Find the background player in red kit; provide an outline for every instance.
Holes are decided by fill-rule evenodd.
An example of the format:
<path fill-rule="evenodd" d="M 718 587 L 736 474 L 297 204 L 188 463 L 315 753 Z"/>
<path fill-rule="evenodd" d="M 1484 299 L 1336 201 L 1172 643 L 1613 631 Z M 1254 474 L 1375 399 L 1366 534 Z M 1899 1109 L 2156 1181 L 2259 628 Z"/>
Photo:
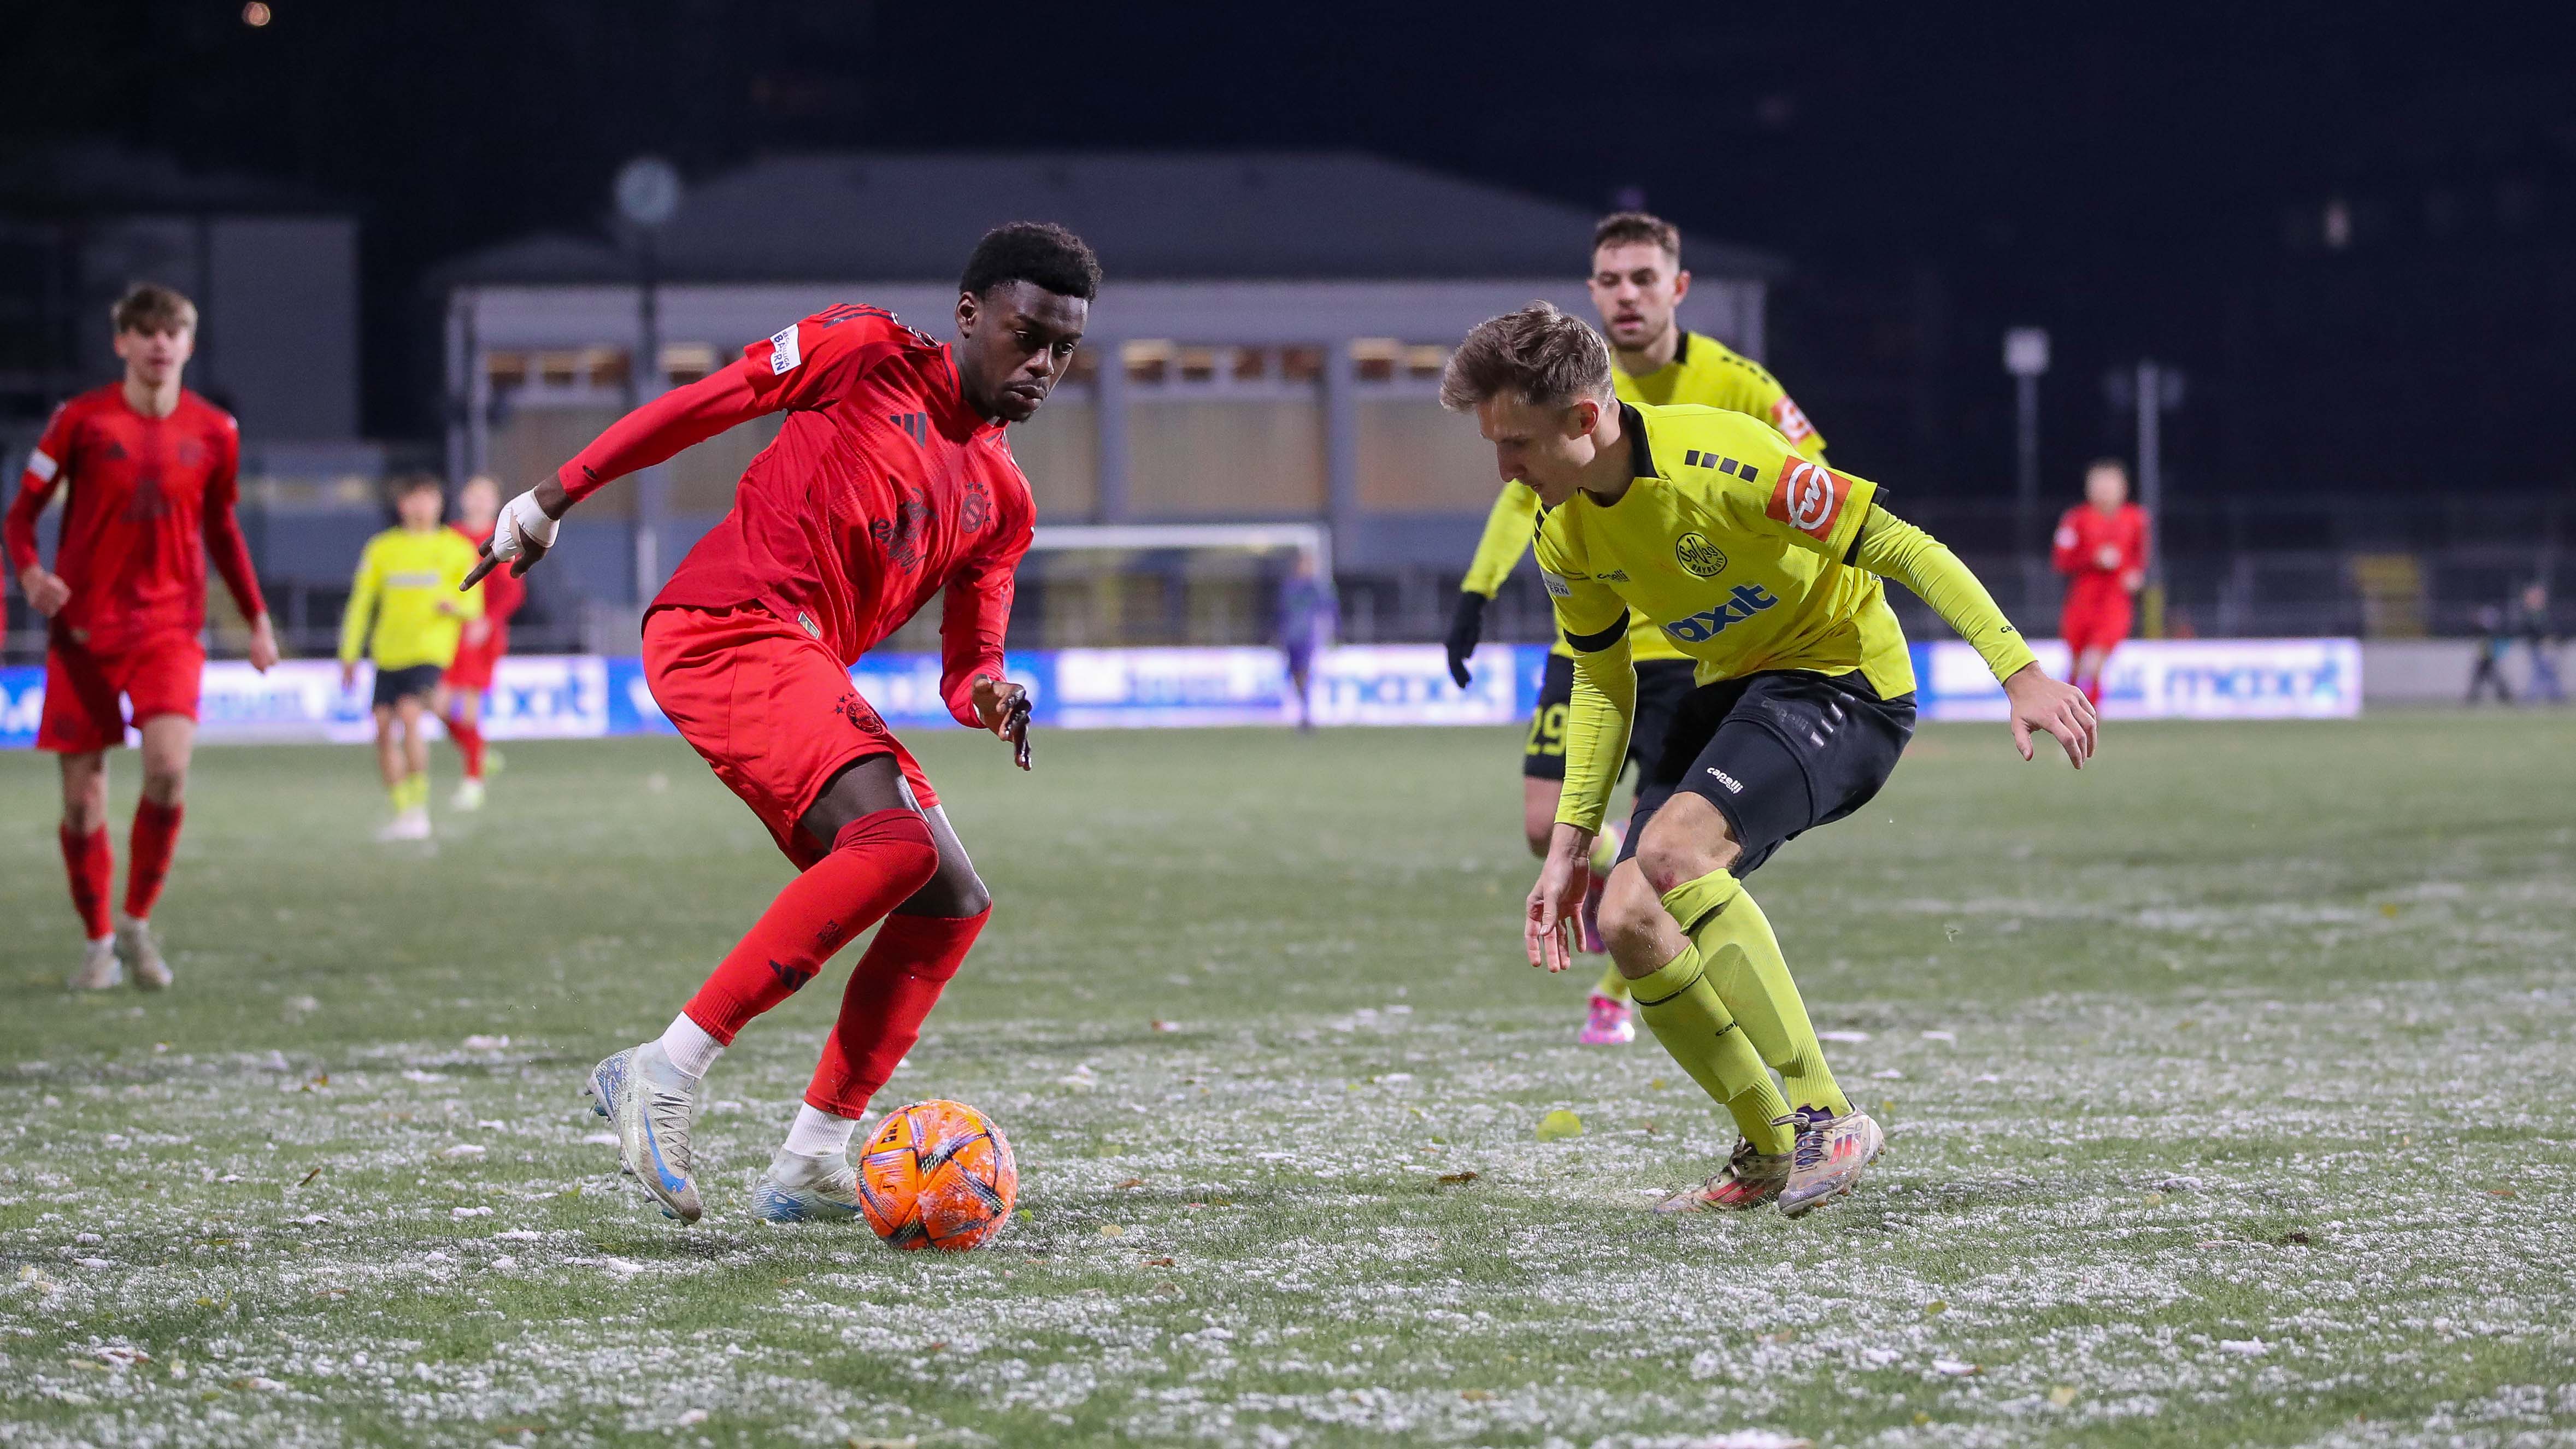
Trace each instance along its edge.
<path fill-rule="evenodd" d="M 659 1038 L 615 1054 L 594 1069 L 589 1090 L 617 1127 L 624 1163 L 670 1215 L 691 1223 L 702 1214 L 689 1136 L 704 1074 L 745 1023 L 784 1000 L 870 924 L 885 923 L 857 965 L 796 1123 L 752 1195 L 755 1212 L 772 1220 L 855 1217 L 859 1203 L 846 1149 L 869 1100 L 917 1038 L 921 1023 L 986 922 L 990 902 L 920 767 L 851 684 L 848 666 L 942 595 L 943 695 L 954 718 L 1013 739 L 1026 769 L 1027 694 L 1005 678 L 1003 647 L 1017 564 L 1031 541 L 1035 505 L 1002 431 L 1033 416 L 1073 357 L 1100 274 L 1089 248 L 1059 226 L 1016 222 L 985 235 L 961 275 L 953 344 L 942 344 L 873 307 L 834 305 L 746 348 L 740 361 L 629 413 L 554 475 L 504 508 L 484 564 L 542 555 L 564 510 L 606 483 L 757 415 L 786 412 L 778 437 L 744 472 L 733 509 L 687 556 L 646 614 L 643 644 L 650 687 L 670 721 L 756 814 L 800 871 Z"/>
<path fill-rule="evenodd" d="M 485 803 L 486 762 L 495 764 L 481 730 L 483 696 L 491 688 L 498 661 L 507 654 L 509 621 L 525 601 L 527 589 L 522 577 L 500 570 L 483 578 L 484 613 L 465 623 L 455 658 L 442 677 L 442 719 L 462 758 L 464 777 L 452 804 L 459 811 L 477 810 Z M 457 531 L 479 547 L 493 535 L 501 500 L 498 484 L 491 477 L 477 476 L 468 480 L 459 494 Z"/>
<path fill-rule="evenodd" d="M 235 419 L 180 384 L 195 341 L 196 311 L 189 299 L 166 287 L 143 283 L 129 290 L 110 311 L 125 379 L 77 396 L 60 405 L 38 443 L 1 528 L 11 569 L 33 607 L 49 618 L 46 687 L 36 746 L 60 758 L 64 805 L 59 841 L 88 948 L 69 984 L 77 990 L 113 987 L 128 967 L 137 986 L 160 990 L 172 980 L 149 926 L 178 838 L 200 693 L 208 554 L 251 628 L 249 659 L 263 673 L 278 659 L 277 645 L 235 511 L 239 438 Z M 127 892 L 113 928 L 108 911 L 114 861 L 107 831 L 106 750 L 122 744 L 129 722 L 119 698 L 127 697 L 144 752 L 141 798 L 131 827 Z M 36 522 L 57 487 L 69 494 L 52 571 L 40 563 Z"/>
<path fill-rule="evenodd" d="M 2053 567 L 2070 578 L 2061 615 L 2060 633 L 2073 655 L 2070 679 L 2098 706 L 2101 700 L 2101 674 L 2112 651 L 2127 638 L 2133 623 L 2133 598 L 2143 586 L 2148 554 L 2148 527 L 2144 510 L 2127 502 L 2128 480 L 2124 463 L 2107 457 L 2090 464 L 2085 480 L 2086 503 L 2069 509 L 2061 518 L 2054 536 Z"/>

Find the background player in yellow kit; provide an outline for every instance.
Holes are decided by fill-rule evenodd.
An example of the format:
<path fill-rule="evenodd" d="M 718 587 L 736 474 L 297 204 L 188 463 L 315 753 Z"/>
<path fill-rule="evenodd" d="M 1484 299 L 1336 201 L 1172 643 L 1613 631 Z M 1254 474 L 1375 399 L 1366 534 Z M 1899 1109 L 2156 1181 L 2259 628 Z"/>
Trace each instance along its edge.
<path fill-rule="evenodd" d="M 377 756 L 394 814 L 378 835 L 387 841 L 427 839 L 430 834 L 428 756 L 422 713 L 456 654 L 463 624 L 484 611 L 481 592 L 459 593 L 460 586 L 478 561 L 477 547 L 458 532 L 441 526 L 445 498 L 437 477 L 414 473 L 396 481 L 395 498 L 400 525 L 372 537 L 362 554 L 343 621 L 339 653 L 344 691 L 355 687 L 359 654 L 367 652 L 375 664 L 373 703 Z"/>
<path fill-rule="evenodd" d="M 1773 1200 L 1794 1216 L 1851 1189 L 1884 1138 L 1836 1085 L 1771 927 L 1740 882 L 1791 837 L 1857 810 L 1885 783 L 1913 730 L 1915 685 L 1904 639 L 1879 578 L 1903 581 L 1979 651 L 2007 693 L 2014 741 L 2027 760 L 2034 728 L 2053 734 L 2079 768 L 2097 743 L 2094 710 L 2079 690 L 2046 676 L 1986 591 L 1947 548 L 1879 507 L 1876 485 L 1804 458 L 1781 432 L 1739 412 L 1618 401 L 1607 344 L 1579 320 L 1542 302 L 1478 325 L 1453 356 L 1442 385 L 1443 405 L 1475 412 L 1504 477 L 1528 482 L 1545 510 L 1534 549 L 1576 664 L 1564 788 L 1543 869 L 1526 905 L 1529 961 L 1559 971 L 1571 962 L 1565 930 L 1585 895 L 1590 859 L 1638 706 L 1629 639 L 1633 620 L 1648 619 L 1695 663 L 1697 681 L 1643 778 L 1626 842 L 1601 903 L 1603 934 L 1650 1030 L 1735 1122 L 1742 1136 L 1723 1171 L 1665 1201 L 1663 1211 L 1748 1208 Z"/>
<path fill-rule="evenodd" d="M 1612 347 L 1617 396 L 1628 403 L 1699 404 L 1763 417 L 1814 461 L 1824 461 L 1824 441 L 1777 380 L 1759 364 L 1705 335 L 1684 331 L 1676 316 L 1692 280 L 1681 264 L 1681 236 L 1674 224 L 1640 211 L 1606 216 L 1595 228 L 1589 291 Z M 1447 644 L 1450 670 L 1462 689 L 1471 681 L 1467 660 L 1480 640 L 1483 610 L 1530 546 L 1539 511 L 1538 494 L 1517 480 L 1503 485 L 1462 586 Z M 1523 759 L 1525 836 L 1532 856 L 1545 855 L 1565 773 L 1564 724 L 1573 689 L 1573 655 L 1560 632 L 1548 662 L 1526 739 Z M 1629 640 L 1638 678 L 1638 698 L 1629 751 L 1641 769 L 1654 758 L 1674 709 L 1692 687 L 1692 665 L 1658 630 L 1640 622 Z M 1613 965 L 1605 969 L 1590 993 L 1580 1042 L 1619 1045 L 1635 1038 L 1626 983 Z M 1594 899 L 1620 843 L 1616 824 L 1599 842 Z M 1603 949 L 1586 911 L 1584 949 Z"/>

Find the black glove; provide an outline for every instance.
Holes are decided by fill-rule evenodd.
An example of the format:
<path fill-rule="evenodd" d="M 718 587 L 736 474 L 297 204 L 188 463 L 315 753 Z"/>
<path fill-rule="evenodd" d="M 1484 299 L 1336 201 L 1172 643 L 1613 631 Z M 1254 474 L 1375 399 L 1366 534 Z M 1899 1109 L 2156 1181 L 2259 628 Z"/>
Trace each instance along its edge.
<path fill-rule="evenodd" d="M 1461 689 L 1469 687 L 1473 678 L 1467 663 L 1481 639 L 1482 615 L 1488 601 L 1486 596 L 1470 591 L 1461 591 L 1448 635 L 1445 641 L 1450 674 Z"/>

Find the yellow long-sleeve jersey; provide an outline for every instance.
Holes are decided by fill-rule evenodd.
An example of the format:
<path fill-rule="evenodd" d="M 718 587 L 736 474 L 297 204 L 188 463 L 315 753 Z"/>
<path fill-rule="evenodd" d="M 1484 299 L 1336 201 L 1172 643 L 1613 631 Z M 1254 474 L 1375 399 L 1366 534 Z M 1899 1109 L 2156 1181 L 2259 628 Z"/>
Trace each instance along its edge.
<path fill-rule="evenodd" d="M 1948 549 L 1879 506 L 1877 485 L 1806 458 L 1780 433 L 1747 415 L 1702 407 L 1621 406 L 1623 440 L 1631 450 L 1633 482 L 1609 504 L 1580 492 L 1543 517 L 1534 540 L 1541 576 L 1576 662 L 1559 820 L 1596 831 L 1626 748 L 1636 689 L 1630 639 L 1642 625 L 1692 661 L 1702 684 L 1765 670 L 1860 671 L 1882 698 L 1910 693 L 1916 685 L 1903 633 L 1882 592 L 1881 575 L 1906 583 L 1978 650 L 1999 681 L 2033 661 L 2031 652 L 1989 595 Z"/>
<path fill-rule="evenodd" d="M 1795 444 L 1802 455 L 1823 462 L 1825 442 L 1775 377 L 1758 363 L 1701 334 L 1684 333 L 1671 364 L 1638 378 L 1614 369 L 1614 387 L 1622 402 L 1653 405 L 1694 404 L 1761 417 Z M 1491 511 L 1461 590 L 1492 598 L 1529 548 L 1540 508 L 1535 492 L 1516 482 L 1504 485 Z M 1637 660 L 1685 658 L 1659 631 L 1641 620 L 1630 645 Z M 1561 632 L 1551 652 L 1572 655 Z"/>
<path fill-rule="evenodd" d="M 453 662 L 464 621 L 483 615 L 482 590 L 460 594 L 459 587 L 478 560 L 477 547 L 454 530 L 443 527 L 422 534 L 395 527 L 373 537 L 363 551 L 342 623 L 339 658 L 351 663 L 366 651 L 380 670 L 432 664 L 444 667 Z"/>

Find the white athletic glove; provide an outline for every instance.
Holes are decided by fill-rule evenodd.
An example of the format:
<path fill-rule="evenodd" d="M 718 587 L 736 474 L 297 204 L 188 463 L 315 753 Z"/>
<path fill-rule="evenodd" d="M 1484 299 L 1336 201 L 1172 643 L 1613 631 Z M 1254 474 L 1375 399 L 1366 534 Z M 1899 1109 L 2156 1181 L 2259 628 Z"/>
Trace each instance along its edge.
<path fill-rule="evenodd" d="M 547 515 L 536 501 L 533 489 L 511 499 L 499 512 L 490 545 L 490 556 L 498 563 L 507 564 L 521 557 L 530 543 L 542 550 L 554 545 L 560 521 Z"/>

